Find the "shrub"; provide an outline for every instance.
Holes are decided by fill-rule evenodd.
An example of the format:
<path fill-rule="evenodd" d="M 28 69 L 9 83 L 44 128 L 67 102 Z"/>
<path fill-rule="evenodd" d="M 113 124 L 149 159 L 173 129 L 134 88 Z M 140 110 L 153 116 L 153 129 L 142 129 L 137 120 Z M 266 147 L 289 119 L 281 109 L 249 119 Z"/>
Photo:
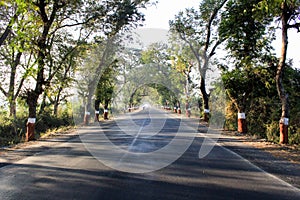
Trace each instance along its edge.
<path fill-rule="evenodd" d="M 237 130 L 237 111 L 232 102 L 228 101 L 227 103 L 226 110 L 226 114 L 225 119 L 226 117 L 224 128 L 225 130 L 234 131 L 232 130 Z"/>
<path fill-rule="evenodd" d="M 38 117 L 36 124 L 36 128 L 35 126 L 37 133 L 40 133 L 45 132 L 49 129 L 51 129 L 58 128 L 64 126 L 69 126 L 74 124 L 73 121 L 72 117 L 68 116 L 65 112 L 62 116 L 54 116 L 48 113 L 45 113 L 39 116 Z"/>
<path fill-rule="evenodd" d="M 3 146 L 4 146 L 17 143 L 23 140 L 24 136 L 25 136 L 26 126 L 25 127 L 26 122 L 24 118 L 18 118 L 14 120 L 14 119 L 2 115 L 0 119 L 0 145 Z"/>
<path fill-rule="evenodd" d="M 300 130 L 299 126 L 298 128 L 295 126 L 289 126 L 289 132 L 288 130 L 289 138 L 289 144 L 295 144 L 300 145 Z"/>
<path fill-rule="evenodd" d="M 10 118 L 5 115 L 0 115 L 0 146 L 5 146 L 18 143 L 25 140 L 26 129 L 27 117 L 18 117 L 15 119 Z M 45 113 L 37 117 L 37 121 L 35 127 L 36 134 L 39 135 L 51 129 L 67 126 L 74 125 L 73 119 L 67 113 L 63 113 L 62 115 L 58 117 Z"/>
<path fill-rule="evenodd" d="M 279 141 L 279 123 L 277 122 L 273 122 L 271 123 L 266 125 L 266 136 L 268 141 L 278 143 Z"/>

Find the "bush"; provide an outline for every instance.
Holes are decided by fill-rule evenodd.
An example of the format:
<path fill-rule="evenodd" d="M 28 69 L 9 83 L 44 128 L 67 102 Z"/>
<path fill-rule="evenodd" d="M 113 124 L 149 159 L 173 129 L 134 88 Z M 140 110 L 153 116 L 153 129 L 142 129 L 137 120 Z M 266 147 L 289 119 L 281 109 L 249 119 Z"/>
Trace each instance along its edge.
<path fill-rule="evenodd" d="M 18 118 L 14 120 L 14 119 L 2 115 L 2 116 L 0 119 L 0 145 L 3 146 L 14 144 L 19 142 L 23 140 L 25 135 L 26 129 L 26 125 L 25 127 L 26 122 L 24 118 Z"/>
<path fill-rule="evenodd" d="M 36 129 L 37 134 L 45 132 L 49 129 L 60 128 L 58 127 L 74 125 L 73 119 L 66 114 L 63 114 L 63 115 L 59 117 L 46 113 L 42 114 L 43 115 L 38 116 L 35 129 Z"/>
<path fill-rule="evenodd" d="M 5 115 L 0 115 L 0 146 L 5 146 L 18 143 L 24 141 L 26 132 L 26 129 L 27 117 L 17 117 L 15 120 Z M 35 127 L 35 131 L 37 135 L 39 135 L 51 129 L 74 125 L 73 119 L 66 113 L 61 113 L 63 114 L 59 117 L 54 116 L 46 113 L 41 115 L 37 117 L 37 121 Z"/>
<path fill-rule="evenodd" d="M 268 141 L 278 143 L 279 141 L 279 122 L 272 122 L 271 124 L 267 124 L 266 127 L 266 136 Z"/>
<path fill-rule="evenodd" d="M 225 118 L 226 118 L 225 122 L 224 129 L 229 131 L 233 131 L 237 130 L 237 125 L 238 127 L 237 120 L 237 111 L 232 102 L 228 101 L 227 103 L 226 110 L 226 114 Z"/>
<path fill-rule="evenodd" d="M 266 128 L 266 132 L 267 140 L 272 142 L 279 143 L 279 139 L 280 135 L 279 130 L 280 130 L 279 126 L 279 122 L 272 122 L 272 123 L 267 125 Z M 294 144 L 299 145 L 300 143 L 300 128 L 295 127 L 297 126 L 290 125 L 288 131 L 288 140 L 289 144 Z"/>
<path fill-rule="evenodd" d="M 289 138 L 289 144 L 295 144 L 300 145 L 300 128 L 298 128 L 295 126 L 289 126 L 289 132 L 288 130 Z"/>

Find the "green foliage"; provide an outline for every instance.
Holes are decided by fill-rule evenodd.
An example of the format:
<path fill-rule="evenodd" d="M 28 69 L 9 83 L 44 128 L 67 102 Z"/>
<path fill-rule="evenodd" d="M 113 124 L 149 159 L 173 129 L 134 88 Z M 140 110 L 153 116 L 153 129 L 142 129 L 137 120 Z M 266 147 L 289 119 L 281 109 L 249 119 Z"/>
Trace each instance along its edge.
<path fill-rule="evenodd" d="M 24 107 L 24 103 L 22 100 L 18 100 L 18 110 L 17 115 L 15 119 L 13 117 L 9 117 L 6 111 L 2 107 L 0 113 L 0 146 L 5 146 L 15 144 L 21 142 L 25 140 L 26 127 L 27 119 L 26 107 Z M 49 131 L 47 130 L 55 129 L 60 127 L 73 126 L 74 122 L 72 116 L 71 107 L 67 106 L 60 110 L 59 114 L 56 117 L 49 112 L 45 112 L 41 115 L 37 117 L 36 127 L 36 131 L 37 139 L 40 134 Z"/>
<path fill-rule="evenodd" d="M 247 102 L 246 116 L 249 132 L 249 134 L 255 135 L 261 138 L 265 138 L 269 141 L 274 142 L 279 142 L 279 128 L 280 108 L 280 100 L 277 96 L 276 86 L 272 77 L 273 72 L 272 68 L 260 68 L 260 73 L 255 74 L 254 84 L 250 82 L 244 86 L 253 86 L 253 89 L 249 95 Z M 299 69 L 294 69 L 287 66 L 284 81 L 285 86 L 289 95 L 290 109 L 289 132 L 289 144 L 299 144 L 300 104 L 299 106 L 300 90 L 300 76 Z M 235 106 L 233 106 L 233 101 L 229 101 L 227 104 L 226 119 L 225 130 L 236 130 L 237 124 L 237 111 Z M 231 77 L 231 73 L 227 73 L 225 77 L 233 80 L 228 80 L 234 82 L 229 86 L 231 90 L 238 90 L 241 88 L 241 84 L 238 78 Z M 225 80 L 224 85 L 229 81 Z M 269 85 L 265 83 L 269 81 Z M 258 67 L 254 71 L 259 69 Z M 233 72 L 233 74 L 238 75 Z"/>
<path fill-rule="evenodd" d="M 237 129 L 237 112 L 236 108 L 232 102 L 233 101 L 228 101 L 227 104 L 226 109 L 225 122 L 224 126 L 224 130 L 229 131 L 236 131 Z"/>
<path fill-rule="evenodd" d="M 226 47 L 230 52 L 229 56 L 235 59 L 235 67 L 246 67 L 252 63 L 258 62 L 261 57 L 263 51 L 268 52 L 272 49 L 270 43 L 272 37 L 267 36 L 265 31 L 267 26 L 272 20 L 267 19 L 259 21 L 255 18 L 256 12 L 254 8 L 255 6 L 261 0 L 232 0 L 227 3 L 226 7 L 226 11 L 222 15 L 222 19 L 219 28 L 219 36 L 225 40 L 226 40 Z"/>
<path fill-rule="evenodd" d="M 42 115 L 38 116 L 35 129 L 36 129 L 37 134 L 43 133 L 49 130 L 65 126 L 69 126 L 74 125 L 73 122 L 73 118 L 66 113 L 62 113 L 64 114 L 61 116 L 54 116 L 48 113 L 43 113 Z"/>
<path fill-rule="evenodd" d="M 279 142 L 279 123 L 276 121 L 272 121 L 271 123 L 266 125 L 266 139 L 269 141 L 277 143 Z M 289 140 L 289 144 L 294 145 L 292 144 L 300 145 L 300 129 L 298 124 L 292 124 L 294 125 L 289 125 L 288 134 Z"/>
<path fill-rule="evenodd" d="M 173 52 L 170 50 L 166 44 L 156 43 L 149 46 L 146 50 L 142 52 L 141 61 L 146 67 L 148 65 L 152 67 L 148 67 L 144 68 L 147 70 L 152 70 L 150 73 L 144 72 L 146 74 L 153 74 L 153 80 L 158 82 L 158 84 L 153 84 L 149 86 L 156 90 L 160 96 L 160 104 L 164 105 L 168 104 L 168 106 L 172 107 L 176 105 L 181 99 L 182 91 L 185 85 L 185 79 L 182 71 L 174 66 L 175 60 L 178 61 L 174 56 L 171 56 Z M 186 67 L 182 62 L 182 67 Z M 169 63 L 173 61 L 172 65 Z"/>
<path fill-rule="evenodd" d="M 300 145 L 300 130 L 299 126 L 295 125 L 293 126 L 289 126 L 289 133 L 288 131 L 289 135 L 289 144 L 295 144 Z"/>
<path fill-rule="evenodd" d="M 0 146 L 4 146 L 14 144 L 19 142 L 22 141 L 25 135 L 26 129 L 26 119 L 28 118 L 18 118 L 14 119 L 10 117 L 6 117 L 6 115 L 2 112 L 1 111 L 0 120 Z"/>
<path fill-rule="evenodd" d="M 275 121 L 273 121 L 273 122 L 267 125 L 266 126 L 266 139 L 269 141 L 277 143 L 279 142 L 279 123 Z"/>
<path fill-rule="evenodd" d="M 276 108 L 275 103 L 271 108 L 270 104 L 274 102 L 274 99 L 272 99 L 266 96 L 267 97 L 257 97 L 253 99 L 250 106 L 249 105 L 249 110 L 247 113 L 247 117 L 248 129 L 250 134 L 255 135 L 261 138 L 266 138 L 266 133 L 267 129 L 266 124 L 268 124 L 275 120 L 275 122 L 278 118 L 279 114 L 280 113 L 273 109 Z"/>
<path fill-rule="evenodd" d="M 293 15 L 297 13 L 295 11 L 299 10 L 300 3 L 299 0 L 260 0 L 258 4 L 256 4 L 255 9 L 256 10 L 260 11 L 259 14 L 260 18 L 273 17 L 279 17 L 282 13 L 282 4 L 285 3 L 288 5 L 290 12 Z M 292 20 L 296 20 L 296 17 L 292 17 Z"/>

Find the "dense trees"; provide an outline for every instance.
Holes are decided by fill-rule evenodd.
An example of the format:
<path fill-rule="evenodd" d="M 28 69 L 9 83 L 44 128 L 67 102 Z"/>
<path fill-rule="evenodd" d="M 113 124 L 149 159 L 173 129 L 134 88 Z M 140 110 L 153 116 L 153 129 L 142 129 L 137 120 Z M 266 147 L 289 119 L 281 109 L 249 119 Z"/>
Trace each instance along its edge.
<path fill-rule="evenodd" d="M 245 112 L 249 103 L 250 96 L 258 91 L 254 91 L 259 87 L 253 85 L 257 82 L 254 70 L 257 71 L 257 67 L 261 65 L 265 65 L 265 57 L 269 56 L 270 44 L 270 40 L 266 34 L 266 26 L 269 22 L 269 20 L 263 20 L 259 21 L 255 19 L 255 6 L 260 0 L 256 0 L 246 1 L 241 0 L 237 1 L 229 1 L 225 9 L 227 10 L 222 13 L 222 19 L 219 28 L 219 35 L 225 42 L 225 46 L 229 53 L 228 54 L 227 58 L 233 62 L 226 66 L 223 65 L 225 72 L 223 77 L 223 81 L 229 97 L 236 107 L 238 113 L 238 132 L 245 133 L 247 132 Z M 232 71 L 227 69 L 234 68 Z"/>
<path fill-rule="evenodd" d="M 286 92 L 284 80 L 290 79 L 293 77 L 283 77 L 284 70 L 287 66 L 286 59 L 286 54 L 288 39 L 287 34 L 287 30 L 293 28 L 299 30 L 299 1 L 275 1 L 253 0 L 249 1 L 240 0 L 236 1 L 201 1 L 199 11 L 192 9 L 188 9 L 184 12 L 180 12 L 170 24 L 172 31 L 177 33 L 181 39 L 188 43 L 193 52 L 198 52 L 198 57 L 195 53 L 196 58 L 201 59 L 203 65 L 199 70 L 201 74 L 201 78 L 205 80 L 205 64 L 214 53 L 216 47 L 222 43 L 224 44 L 227 55 L 223 60 L 218 59 L 219 65 L 222 71 L 222 80 L 226 89 L 227 94 L 234 109 L 238 114 L 238 131 L 245 133 L 249 130 L 251 134 L 260 134 L 269 136 L 275 134 L 278 130 L 270 130 L 274 123 L 275 118 L 278 114 L 277 106 L 279 102 L 274 98 L 276 89 L 279 95 L 282 107 L 282 111 L 280 123 L 280 129 L 281 134 L 280 143 L 288 143 L 287 138 L 288 132 L 297 135 L 295 129 L 288 129 L 289 114 L 288 97 L 294 99 L 297 95 L 297 89 L 290 93 Z M 275 28 L 273 24 L 279 19 L 281 23 L 282 39 L 281 57 L 277 59 L 271 44 L 275 39 Z M 205 94 L 201 89 L 204 105 L 205 108 Z M 246 121 L 246 113 L 249 112 L 249 122 Z M 211 36 L 212 40 L 208 43 L 205 43 L 205 38 L 209 40 Z M 207 46 L 211 48 L 211 52 L 209 53 Z M 206 86 L 206 82 L 199 84 Z M 224 9 L 221 8 L 225 5 Z"/>
<path fill-rule="evenodd" d="M 215 26 L 217 26 L 219 22 L 220 11 L 224 5 L 228 0 L 220 0 L 206 1 L 200 1 L 199 10 L 192 8 L 179 13 L 175 16 L 175 20 L 170 21 L 170 26 L 173 33 L 177 33 L 180 39 L 187 43 L 194 55 L 194 58 L 197 62 L 197 67 L 200 74 L 200 89 L 202 97 L 204 109 L 204 117 L 205 121 L 208 121 L 209 109 L 209 95 L 206 86 L 206 75 L 209 68 L 210 63 L 211 59 L 216 52 L 217 47 L 222 43 L 223 39 L 219 38 Z"/>
<path fill-rule="evenodd" d="M 285 90 L 283 79 L 284 70 L 287 65 L 286 60 L 287 55 L 288 33 L 288 28 L 294 28 L 299 29 L 299 1 L 263 1 L 259 0 L 255 1 L 246 1 L 241 0 L 237 1 L 230 1 L 227 5 L 226 10 L 223 15 L 221 26 L 219 28 L 221 37 L 225 37 L 226 41 L 226 46 L 230 53 L 234 59 L 236 69 L 232 72 L 227 72 L 232 74 L 232 76 L 222 76 L 226 84 L 233 80 L 231 77 L 238 78 L 239 80 L 234 79 L 241 87 L 233 91 L 233 85 L 227 85 L 227 91 L 229 96 L 236 106 L 239 113 L 244 113 L 246 105 L 250 105 L 247 100 L 251 94 L 252 99 L 258 95 L 258 90 L 264 86 L 263 83 L 261 86 L 257 85 L 260 81 L 255 79 L 260 78 L 259 74 L 265 74 L 266 68 L 271 68 L 271 74 L 275 77 L 277 90 L 282 106 L 282 112 L 280 122 L 280 143 L 287 143 L 289 114 L 288 95 Z M 270 53 L 272 49 L 270 44 L 274 39 L 272 34 L 274 29 L 270 24 L 279 17 L 281 24 L 281 35 L 282 45 L 279 61 Z M 240 123 L 240 132 L 246 132 L 245 119 L 242 119 L 244 123 Z M 260 73 L 254 76 L 251 74 L 260 69 Z M 240 94 L 233 94 L 238 90 Z M 277 63 L 277 68 L 273 66 Z M 265 86 L 265 91 L 269 90 Z"/>
<path fill-rule="evenodd" d="M 62 93 L 75 69 L 75 62 L 78 56 L 78 50 L 86 41 L 90 41 L 94 38 L 102 38 L 102 41 L 117 34 L 123 30 L 138 26 L 143 19 L 143 15 L 138 9 L 145 6 L 149 0 L 135 1 L 82 1 L 80 0 L 69 3 L 68 1 L 56 0 L 47 1 L 43 0 L 31 1 L 21 1 L 1 1 L 1 25 L 1 47 L 4 53 L 2 54 L 1 71 L 10 75 L 10 79 L 9 83 L 5 80 L 1 86 L 1 91 L 7 99 L 10 104 L 11 115 L 15 116 L 16 103 L 15 102 L 20 93 L 23 99 L 25 99 L 28 107 L 28 121 L 27 140 L 34 139 L 34 129 L 38 108 L 40 114 L 44 112 L 47 102 L 55 105 L 53 112 L 57 114 L 57 107 L 61 98 Z M 58 87 L 56 96 L 48 95 L 53 92 L 54 87 Z M 39 107 L 39 100 L 43 95 L 41 104 Z"/>
<path fill-rule="evenodd" d="M 286 63 L 288 43 L 288 30 L 295 27 L 299 32 L 300 26 L 300 18 L 299 20 L 300 12 L 300 2 L 296 0 L 285 0 L 279 1 L 280 0 L 272 2 L 264 1 L 260 2 L 261 9 L 268 13 L 272 17 L 280 17 L 281 25 L 281 37 L 282 43 L 280 57 L 279 61 L 277 65 L 276 75 L 275 77 L 277 90 L 281 103 L 281 112 L 282 110 L 280 121 L 280 143 L 288 143 L 288 129 L 290 113 L 288 93 L 285 90 L 283 82 L 283 75 L 286 67 Z"/>
<path fill-rule="evenodd" d="M 4 104 L 2 114 L 10 124 L 5 125 L 5 133 L 14 136 L 24 131 L 24 120 L 27 124 L 27 140 L 34 139 L 34 129 L 46 126 L 44 122 L 50 119 L 57 119 L 68 112 L 62 112 L 60 106 L 68 107 L 68 102 L 75 89 L 80 95 L 81 100 L 80 111 L 81 120 L 88 124 L 91 112 L 101 113 L 101 109 L 105 113 L 116 96 L 122 96 L 123 109 L 136 105 L 152 92 L 156 103 L 183 109 L 182 102 L 187 112 L 196 97 L 195 92 L 201 94 L 201 102 L 204 120 L 208 121 L 209 111 L 217 107 L 210 102 L 210 92 L 219 90 L 220 82 L 215 84 L 214 89 L 208 86 L 213 84 L 208 78 L 217 66 L 220 70 L 222 82 L 226 90 L 228 110 L 226 126 L 244 133 L 256 134 L 281 143 L 288 143 L 288 134 L 296 144 L 299 134 L 299 70 L 295 68 L 292 61 L 287 60 L 288 34 L 290 29 L 299 30 L 299 0 L 201 0 L 198 8 L 190 8 L 178 13 L 170 23 L 171 38 L 168 44 L 154 44 L 147 49 L 125 49 L 121 46 L 123 33 L 131 30 L 142 24 L 144 17 L 140 9 L 147 6 L 150 0 L 133 1 L 129 0 L 98 1 L 82 0 L 67 1 L 63 0 L 36 0 L 32 1 L 22 0 L 14 1 L 0 1 L 0 78 L 1 104 Z M 275 31 L 278 25 L 281 32 L 280 56 L 277 57 L 271 44 L 275 39 Z M 226 55 L 222 56 L 218 54 L 223 47 Z M 278 134 L 280 130 L 280 141 Z"/>

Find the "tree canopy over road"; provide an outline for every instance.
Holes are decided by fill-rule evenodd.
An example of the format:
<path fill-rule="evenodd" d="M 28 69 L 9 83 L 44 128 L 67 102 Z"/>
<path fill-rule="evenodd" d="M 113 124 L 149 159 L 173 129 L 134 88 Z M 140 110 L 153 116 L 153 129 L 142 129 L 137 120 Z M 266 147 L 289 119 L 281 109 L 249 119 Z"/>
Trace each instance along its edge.
<path fill-rule="evenodd" d="M 0 120 L 0 145 L 6 145 L 26 140 L 32 140 L 49 129 L 75 124 L 72 116 L 85 124 L 103 119 L 108 119 L 112 111 L 126 112 L 147 102 L 184 112 L 187 116 L 194 115 L 209 123 L 211 112 L 219 106 L 212 103 L 212 93 L 225 91 L 227 96 L 224 129 L 247 133 L 275 142 L 300 144 L 300 66 L 292 60 L 287 60 L 288 38 L 289 32 L 295 30 L 300 31 L 300 2 L 296 0 L 199 0 L 199 7 L 184 9 L 170 20 L 169 41 L 165 43 L 156 43 L 143 48 L 130 47 L 124 41 L 134 42 L 135 38 L 133 31 L 143 25 L 144 18 L 143 9 L 156 3 L 149 0 L 122 0 L 102 1 L 80 0 L 0 0 L 0 92 L 1 113 Z M 277 57 L 272 43 L 276 38 L 276 31 L 280 31 L 282 43 Z M 71 103 L 75 93 L 79 94 L 77 104 Z M 218 73 L 214 80 L 210 80 L 210 73 Z"/>

